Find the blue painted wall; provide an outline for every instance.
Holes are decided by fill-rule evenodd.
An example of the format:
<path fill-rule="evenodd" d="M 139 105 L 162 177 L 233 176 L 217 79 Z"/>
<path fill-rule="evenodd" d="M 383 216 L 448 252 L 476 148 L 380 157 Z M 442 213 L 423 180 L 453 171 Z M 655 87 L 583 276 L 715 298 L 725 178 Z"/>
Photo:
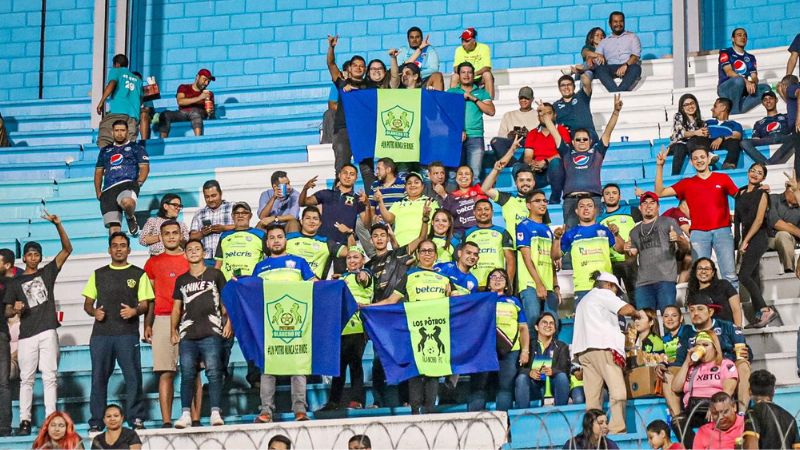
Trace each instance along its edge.
<path fill-rule="evenodd" d="M 442 70 L 449 70 L 461 30 L 469 25 L 478 28 L 479 40 L 492 45 L 494 64 L 498 68 L 569 64 L 575 62 L 587 31 L 594 26 L 606 26 L 608 12 L 621 8 L 628 16 L 627 27 L 641 36 L 645 58 L 655 58 L 671 53 L 671 4 L 662 0 L 432 0 L 411 2 L 404 0 L 136 0 L 134 6 L 132 67 L 159 78 L 163 91 L 172 93 L 179 83 L 192 80 L 199 67 L 209 67 L 219 78 L 212 88 L 222 88 L 326 81 L 328 77 L 324 62 L 327 33 L 340 34 L 339 61 L 355 53 L 387 60 L 386 49 L 405 44 L 405 29 L 416 24 L 426 32 L 442 58 Z M 45 98 L 86 97 L 90 87 L 92 0 L 48 0 L 44 94 Z M 0 0 L 0 100 L 38 98 L 40 1 L 34 0 Z M 795 0 L 705 0 L 704 5 L 704 48 L 727 46 L 729 31 L 743 20 L 750 31 L 751 48 L 786 45 L 800 29 L 800 13 Z"/>

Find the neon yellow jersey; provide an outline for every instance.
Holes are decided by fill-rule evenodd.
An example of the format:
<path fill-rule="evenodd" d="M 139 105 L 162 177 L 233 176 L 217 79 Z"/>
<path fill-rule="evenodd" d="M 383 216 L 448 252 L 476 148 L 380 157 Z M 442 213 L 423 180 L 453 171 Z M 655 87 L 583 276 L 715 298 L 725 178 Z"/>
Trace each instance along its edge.
<path fill-rule="evenodd" d="M 449 278 L 434 271 L 417 267 L 413 267 L 407 272 L 405 281 L 401 287 L 400 292 L 409 302 L 440 299 L 447 296 L 447 287 L 451 285 Z"/>
<path fill-rule="evenodd" d="M 477 43 L 475 49 L 468 53 L 462 46 L 458 46 L 455 51 L 453 64 L 454 70 L 461 62 L 468 62 L 472 64 L 476 72 L 483 67 L 492 67 L 491 56 L 491 51 L 489 46 L 483 43 Z M 477 75 L 476 79 L 480 79 L 481 77 Z"/>
<path fill-rule="evenodd" d="M 591 290 L 594 284 L 590 277 L 594 271 L 598 271 L 612 273 L 612 267 L 610 257 L 610 252 L 615 242 L 615 238 L 607 227 L 599 224 L 594 224 L 587 226 L 577 226 L 570 229 L 564 234 L 561 240 L 561 249 L 563 253 L 570 252 L 573 268 L 574 291 L 586 291 Z"/>
<path fill-rule="evenodd" d="M 631 215 L 622 213 L 617 214 L 613 214 L 603 217 L 600 221 L 601 224 L 607 227 L 614 223 L 618 227 L 620 236 L 627 241 L 629 238 L 631 230 L 635 227 L 636 224 L 634 219 Z M 612 249 L 610 256 L 612 262 L 623 262 L 627 259 L 624 254 L 619 253 Z"/>
<path fill-rule="evenodd" d="M 423 209 L 426 201 L 431 200 L 428 196 L 423 195 L 415 200 L 411 200 L 407 197 L 392 204 L 389 210 L 395 216 L 394 225 L 394 232 L 396 240 L 401 247 L 408 244 L 419 236 L 422 221 Z M 432 200 L 430 207 L 432 211 L 439 209 L 438 201 Z"/>
<path fill-rule="evenodd" d="M 346 272 L 341 279 L 344 280 L 357 303 L 362 305 L 371 304 L 374 294 L 374 281 L 371 274 L 367 286 L 362 286 L 357 280 L 359 272 Z M 356 334 L 364 332 L 363 324 L 358 310 L 348 322 L 343 331 L 342 335 Z M 363 270 L 368 273 L 370 271 Z"/>
<path fill-rule="evenodd" d="M 442 237 L 438 237 L 434 236 L 431 240 L 436 244 L 437 250 L 437 259 L 435 264 L 450 262 L 454 260 L 454 253 L 456 248 L 459 244 L 457 240 L 454 238 L 451 240 L 450 245 L 446 245 L 446 238 Z"/>
<path fill-rule="evenodd" d="M 328 264 L 332 257 L 336 257 L 342 246 L 341 244 L 332 241 L 320 235 L 308 236 L 298 232 L 287 234 L 286 253 L 298 256 L 306 260 L 317 278 L 324 279 L 328 268 Z"/>
<path fill-rule="evenodd" d="M 241 276 L 248 276 L 252 274 L 256 264 L 263 260 L 267 252 L 265 239 L 266 235 L 262 230 L 251 228 L 247 230 L 230 230 L 221 234 L 214 256 L 214 260 L 221 261 L 220 269 L 228 281 L 237 273 Z"/>
<path fill-rule="evenodd" d="M 519 290 L 536 287 L 533 279 L 525 264 L 520 248 L 526 247 L 530 248 L 531 261 L 539 275 L 545 288 L 549 291 L 553 291 L 553 261 L 551 257 L 551 249 L 554 237 L 552 231 L 547 225 L 535 222 L 529 219 L 524 219 L 517 227 L 516 237 L 517 255 L 517 275 L 519 283 Z"/>
<path fill-rule="evenodd" d="M 521 222 L 529 217 L 529 211 L 526 204 L 526 198 L 520 194 L 514 195 L 504 192 L 497 191 L 497 196 L 491 200 L 501 206 L 501 210 L 505 223 L 505 227 L 512 236 L 516 236 L 516 226 Z"/>
<path fill-rule="evenodd" d="M 509 340 L 514 339 L 514 343 L 510 351 L 515 351 L 520 349 L 519 329 L 519 324 L 527 322 L 520 301 L 516 297 L 508 296 L 502 296 L 498 298 L 496 305 L 496 326 Z"/>
<path fill-rule="evenodd" d="M 474 227 L 467 230 L 463 239 L 463 242 L 471 241 L 477 244 L 480 250 L 480 256 L 477 264 L 471 271 L 478 281 L 480 287 L 486 286 L 488 274 L 495 268 L 500 268 L 505 269 L 505 257 L 504 250 L 513 250 L 513 245 L 511 237 L 506 230 L 498 226 L 494 225 L 487 228 Z"/>

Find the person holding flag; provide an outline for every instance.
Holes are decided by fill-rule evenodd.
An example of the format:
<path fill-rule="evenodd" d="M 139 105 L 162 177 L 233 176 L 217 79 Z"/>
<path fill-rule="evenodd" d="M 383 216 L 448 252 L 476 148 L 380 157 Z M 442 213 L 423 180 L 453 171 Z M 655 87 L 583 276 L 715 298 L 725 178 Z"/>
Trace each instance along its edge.
<path fill-rule="evenodd" d="M 253 276 L 258 276 L 265 280 L 272 281 L 318 281 L 308 263 L 303 258 L 286 253 L 287 243 L 285 230 L 281 224 L 272 224 L 267 226 L 267 245 L 270 256 L 257 264 L 253 272 Z M 262 373 L 260 385 L 261 411 L 254 421 L 258 423 L 271 423 L 275 408 L 276 376 Z M 309 420 L 306 409 L 306 377 L 302 375 L 292 375 L 291 380 L 291 388 L 292 408 L 294 412 L 296 421 L 302 421 Z"/>
<path fill-rule="evenodd" d="M 287 234 L 287 253 L 301 257 L 307 262 L 318 279 L 325 279 L 332 258 L 345 257 L 347 250 L 346 246 L 318 234 L 321 223 L 321 212 L 316 206 L 308 206 L 303 211 L 301 219 L 301 231 Z M 348 236 L 349 244 L 355 245 L 354 230 L 336 221 L 335 227 Z"/>

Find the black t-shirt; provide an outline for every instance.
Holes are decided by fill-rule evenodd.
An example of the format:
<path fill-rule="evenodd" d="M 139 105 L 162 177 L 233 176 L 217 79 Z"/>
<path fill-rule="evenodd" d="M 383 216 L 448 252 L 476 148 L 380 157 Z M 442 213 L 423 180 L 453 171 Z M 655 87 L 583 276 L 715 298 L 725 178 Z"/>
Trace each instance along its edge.
<path fill-rule="evenodd" d="M 57 329 L 60 325 L 57 319 L 54 298 L 54 285 L 58 274 L 60 270 L 54 260 L 32 274 L 20 274 L 8 287 L 4 299 L 4 303 L 13 305 L 16 301 L 22 301 L 25 307 L 21 315 L 19 339 L 31 337 L 48 330 Z"/>
<path fill-rule="evenodd" d="M 764 449 L 791 449 L 794 443 L 799 443 L 797 428 L 797 424 L 793 416 L 781 407 L 770 402 L 759 402 L 752 408 L 748 409 L 745 419 L 745 433 L 750 432 L 755 433 L 758 439 L 759 448 Z"/>
<path fill-rule="evenodd" d="M 115 443 L 109 444 L 106 440 L 106 432 L 99 434 L 93 439 L 91 447 L 93 449 L 130 449 L 130 446 L 136 444 L 143 444 L 135 431 L 128 428 L 122 427 L 120 436 Z"/>
<path fill-rule="evenodd" d="M 207 268 L 199 277 L 195 277 L 189 272 L 183 274 L 177 278 L 172 298 L 183 303 L 183 311 L 179 327 L 179 332 L 182 339 L 200 339 L 215 335 L 222 336 L 221 292 L 226 281 L 222 272 L 214 268 Z"/>
<path fill-rule="evenodd" d="M 8 276 L 0 277 L 0 300 L 4 299 L 6 293 L 8 289 L 14 278 Z M 4 314 L 0 314 L 3 318 L 0 318 L 0 333 L 9 334 L 8 321 Z"/>
<path fill-rule="evenodd" d="M 395 250 L 391 250 L 380 256 L 376 255 L 368 262 L 366 266 L 374 275 L 375 282 L 374 301 L 380 301 L 386 298 L 401 287 L 403 280 L 408 268 L 406 262 L 411 258 L 408 254 L 408 249 L 406 245 Z"/>
<path fill-rule="evenodd" d="M 723 279 L 719 279 L 712 282 L 711 286 L 699 290 L 698 292 L 709 296 L 714 302 L 714 303 L 722 306 L 722 310 L 714 314 L 714 318 L 719 318 L 733 323 L 733 313 L 730 305 L 729 298 L 735 295 L 738 295 L 738 292 L 729 281 Z"/>
<path fill-rule="evenodd" d="M 347 79 L 348 80 L 337 79 L 334 83 L 339 91 L 338 106 L 334 116 L 334 132 L 346 128 L 346 122 L 342 98 L 342 90 L 346 85 L 350 85 L 358 89 L 373 89 L 377 87 L 372 81 L 367 79 L 363 80 Z"/>
<path fill-rule="evenodd" d="M 143 269 L 133 265 L 122 268 L 113 268 L 108 265 L 96 270 L 90 282 L 94 288 L 94 296 L 86 292 L 92 287 L 87 285 L 87 290 L 83 294 L 90 298 L 94 298 L 96 308 L 102 307 L 105 312 L 105 318 L 102 322 L 95 320 L 92 332 L 92 336 L 110 336 L 139 335 L 139 315 L 126 320 L 120 316 L 121 307 L 123 303 L 133 308 L 137 307 L 139 303 L 139 294 L 142 283 L 150 283 Z"/>

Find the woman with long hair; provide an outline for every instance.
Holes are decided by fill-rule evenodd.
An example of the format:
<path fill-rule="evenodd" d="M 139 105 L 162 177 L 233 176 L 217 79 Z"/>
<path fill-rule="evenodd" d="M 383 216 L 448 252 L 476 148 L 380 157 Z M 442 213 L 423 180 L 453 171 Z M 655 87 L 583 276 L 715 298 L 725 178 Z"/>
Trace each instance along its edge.
<path fill-rule="evenodd" d="M 693 265 L 688 283 L 687 298 L 700 294 L 704 294 L 711 298 L 714 304 L 721 306 L 721 309 L 715 314 L 715 318 L 719 318 L 734 323 L 737 327 L 742 327 L 742 308 L 739 294 L 735 287 L 727 280 L 718 278 L 716 264 L 709 258 L 703 257 L 696 260 Z"/>
<path fill-rule="evenodd" d="M 84 448 L 81 437 L 75 431 L 74 423 L 69 415 L 65 412 L 55 411 L 48 416 L 43 424 L 37 437 L 32 446 L 33 449 L 66 449 L 68 450 Z"/>
<path fill-rule="evenodd" d="M 738 244 L 739 256 L 741 262 L 738 277 L 739 281 L 747 290 L 750 295 L 757 321 L 752 323 L 747 327 L 756 328 L 763 328 L 777 317 L 777 313 L 773 308 L 766 305 L 761 288 L 760 269 L 760 263 L 768 245 L 768 239 L 766 215 L 769 207 L 769 199 L 768 192 L 761 188 L 767 174 L 767 168 L 765 164 L 757 162 L 750 166 L 748 173 L 748 184 L 739 189 L 735 197 L 734 230 L 734 242 Z"/>
<path fill-rule="evenodd" d="M 161 242 L 160 231 L 160 227 L 162 223 L 168 220 L 176 220 L 180 225 L 183 243 L 189 240 L 189 229 L 182 221 L 178 220 L 178 216 L 183 207 L 180 195 L 172 193 L 167 193 L 162 197 L 156 217 L 149 218 L 145 223 L 139 238 L 139 243 L 143 246 L 147 246 L 151 256 L 155 256 L 164 252 L 164 247 Z"/>
<path fill-rule="evenodd" d="M 125 419 L 123 412 L 120 406 L 113 404 L 108 404 L 105 409 L 103 420 L 106 430 L 95 436 L 92 442 L 92 449 L 120 449 L 141 450 L 142 444 L 140 439 L 135 431 L 123 426 Z"/>
<path fill-rule="evenodd" d="M 581 432 L 567 441 L 564 445 L 563 449 L 577 450 L 578 449 L 619 449 L 616 443 L 607 437 L 609 430 L 607 416 L 603 410 L 597 409 L 590 409 L 585 412 L 582 422 Z"/>
<path fill-rule="evenodd" d="M 597 47 L 606 36 L 605 31 L 599 27 L 594 27 L 587 33 L 584 45 L 581 50 L 581 57 L 583 63 L 566 68 L 561 71 L 566 75 L 581 74 L 582 78 L 586 77 L 586 81 L 591 82 L 593 75 L 593 69 L 598 65 L 603 63 L 605 60 L 603 55 L 595 52 Z"/>
<path fill-rule="evenodd" d="M 633 363 L 650 363 L 653 359 L 657 358 L 659 363 L 664 350 L 664 345 L 661 337 L 657 315 L 656 311 L 651 308 L 644 308 L 637 311 L 631 333 L 633 338 L 632 343 L 637 354 L 637 358 L 629 360 Z M 653 355 L 660 355 L 656 357 Z"/>
<path fill-rule="evenodd" d="M 453 261 L 455 251 L 459 244 L 459 240 L 454 237 L 454 222 L 453 217 L 450 212 L 445 209 L 440 208 L 435 210 L 432 217 L 430 215 L 431 208 L 429 204 L 423 207 L 423 215 L 419 237 L 408 245 L 408 250 L 409 254 L 413 253 L 422 241 L 428 239 L 434 242 L 437 248 L 437 255 L 436 264 L 444 263 Z"/>
<path fill-rule="evenodd" d="M 668 149 L 673 156 L 672 167 L 672 175 L 678 175 L 682 172 L 685 159 L 696 147 L 703 147 L 708 149 L 710 144 L 708 130 L 701 116 L 699 102 L 693 94 L 688 93 L 681 96 L 678 103 L 678 109 L 673 120 L 673 128 Z M 712 165 L 718 160 L 718 156 L 709 151 Z"/>
<path fill-rule="evenodd" d="M 678 335 L 683 325 L 683 317 L 681 309 L 676 305 L 668 305 L 662 312 L 662 318 L 663 332 L 662 341 L 664 344 L 664 362 L 671 364 L 676 360 L 679 341 Z M 668 395 L 667 393 L 664 397 L 670 412 L 673 417 L 677 416 L 680 412 L 680 399 L 675 395 Z M 666 371 L 660 377 L 668 390 L 673 378 L 673 373 Z"/>

